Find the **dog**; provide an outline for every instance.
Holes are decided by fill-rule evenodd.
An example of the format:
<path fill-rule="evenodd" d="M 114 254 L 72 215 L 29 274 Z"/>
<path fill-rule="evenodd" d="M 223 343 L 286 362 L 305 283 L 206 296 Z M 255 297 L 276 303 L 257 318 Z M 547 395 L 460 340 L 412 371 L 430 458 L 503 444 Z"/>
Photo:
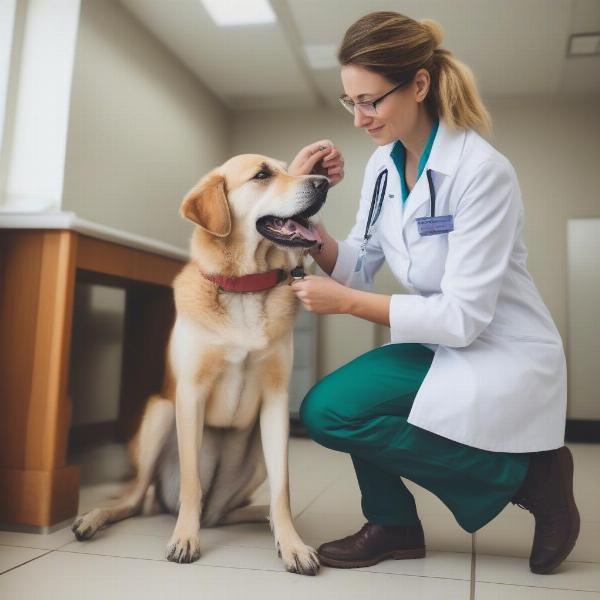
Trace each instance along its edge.
<path fill-rule="evenodd" d="M 79 541 L 90 539 L 101 527 L 140 513 L 152 493 L 156 497 L 152 510 L 179 516 L 165 554 L 169 561 L 187 563 L 200 559 L 200 528 L 243 522 L 269 522 L 278 554 L 289 572 L 315 576 L 321 566 L 315 549 L 304 544 L 294 526 L 290 508 L 288 466 L 289 413 L 288 389 L 293 359 L 293 324 L 300 304 L 288 283 L 295 267 L 303 267 L 304 250 L 322 242 L 315 227 L 329 187 L 329 179 L 320 175 L 291 176 L 283 163 L 268 157 L 249 154 L 234 157 L 202 178 L 181 201 L 180 215 L 196 224 L 191 240 L 191 258 L 173 281 L 176 316 L 167 347 L 165 377 L 160 395 L 151 396 L 145 405 L 140 426 L 128 445 L 129 459 L 136 473 L 129 490 L 111 507 L 96 508 L 76 518 L 71 529 Z M 250 496 L 268 476 L 271 506 L 250 506 Z"/>

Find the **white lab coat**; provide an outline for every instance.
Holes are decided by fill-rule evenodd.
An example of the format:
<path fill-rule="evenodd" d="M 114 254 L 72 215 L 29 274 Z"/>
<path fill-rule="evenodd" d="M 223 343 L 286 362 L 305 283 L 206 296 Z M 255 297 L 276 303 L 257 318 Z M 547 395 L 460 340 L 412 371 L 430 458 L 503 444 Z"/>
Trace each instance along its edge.
<path fill-rule="evenodd" d="M 400 179 L 390 154 L 393 143 L 376 149 L 367 165 L 356 222 L 346 240 L 338 241 L 338 258 L 330 277 L 341 283 L 370 292 L 375 274 L 385 259 L 397 280 L 410 292 L 391 295 L 390 313 L 391 343 L 422 343 L 436 352 L 432 364 L 415 398 L 407 422 L 458 442 L 485 450 L 516 453 L 554 449 L 563 445 L 566 411 L 566 363 L 561 337 L 526 267 L 527 251 L 522 240 L 523 206 L 517 177 L 510 162 L 473 130 L 451 130 L 442 118 L 427 162 L 403 208 Z M 354 272 L 377 175 L 383 167 L 388 168 L 388 184 L 384 203 L 360 271 Z M 430 199 L 426 170 L 431 168 L 436 194 L 436 215 L 454 215 L 454 232 L 420 237 L 415 219 L 430 215 Z"/>

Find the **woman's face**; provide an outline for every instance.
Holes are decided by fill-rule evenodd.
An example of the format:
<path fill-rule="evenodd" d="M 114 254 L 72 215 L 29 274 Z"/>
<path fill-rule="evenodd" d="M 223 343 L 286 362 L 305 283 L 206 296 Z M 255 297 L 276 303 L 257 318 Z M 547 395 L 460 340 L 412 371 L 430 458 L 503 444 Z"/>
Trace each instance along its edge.
<path fill-rule="evenodd" d="M 425 69 L 420 69 L 411 83 L 395 91 L 378 103 L 376 109 L 378 114 L 371 116 L 366 116 L 360 111 L 360 107 L 355 109 L 354 120 L 354 125 L 365 130 L 377 145 L 385 145 L 399 139 L 406 139 L 408 133 L 412 131 L 416 123 L 421 101 L 426 95 L 429 83 L 429 75 Z M 341 69 L 341 77 L 345 95 L 356 103 L 362 101 L 375 100 L 394 88 L 396 84 L 392 83 L 379 74 L 356 65 L 344 65 Z"/>

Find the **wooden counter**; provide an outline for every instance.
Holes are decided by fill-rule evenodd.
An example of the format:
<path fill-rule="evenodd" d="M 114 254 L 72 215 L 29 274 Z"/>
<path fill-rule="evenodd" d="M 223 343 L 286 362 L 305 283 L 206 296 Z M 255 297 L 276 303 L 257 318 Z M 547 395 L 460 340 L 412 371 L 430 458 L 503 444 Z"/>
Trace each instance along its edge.
<path fill-rule="evenodd" d="M 67 390 L 75 280 L 126 289 L 126 305 L 122 368 L 119 427 L 127 435 L 135 430 L 137 417 L 148 394 L 154 392 L 162 379 L 166 341 L 174 316 L 171 282 L 188 258 L 187 252 L 173 246 L 82 220 L 72 213 L 57 212 L 28 214 L 0 214 L 0 529 L 47 533 L 64 526 L 76 516 L 79 496 L 79 467 L 66 464 L 71 416 L 71 405 Z"/>

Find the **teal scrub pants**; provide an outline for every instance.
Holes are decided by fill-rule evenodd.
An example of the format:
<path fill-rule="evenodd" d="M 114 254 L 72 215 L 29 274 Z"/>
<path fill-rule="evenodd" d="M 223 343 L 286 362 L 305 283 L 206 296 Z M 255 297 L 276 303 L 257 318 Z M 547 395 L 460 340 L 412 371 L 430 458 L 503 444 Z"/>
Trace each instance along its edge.
<path fill-rule="evenodd" d="M 528 469 L 529 454 L 493 452 L 471 447 L 409 424 L 407 420 L 414 398 L 432 362 L 434 353 L 424 345 L 407 343 L 382 346 L 359 356 L 322 379 L 308 392 L 300 407 L 300 417 L 310 437 L 323 446 L 350 454 L 362 496 L 361 505 L 364 516 L 369 522 L 385 525 L 410 525 L 420 523 L 414 499 L 401 478 L 406 478 L 425 488 L 440 498 L 453 514 L 460 526 L 468 532 L 473 532 L 485 525 L 507 505 L 521 485 Z"/>

